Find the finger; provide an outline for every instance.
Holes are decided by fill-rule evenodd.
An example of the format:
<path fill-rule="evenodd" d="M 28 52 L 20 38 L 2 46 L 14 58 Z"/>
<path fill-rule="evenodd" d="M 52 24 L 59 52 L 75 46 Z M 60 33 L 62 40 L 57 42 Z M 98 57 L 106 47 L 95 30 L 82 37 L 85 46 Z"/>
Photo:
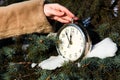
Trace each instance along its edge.
<path fill-rule="evenodd" d="M 76 17 L 73 18 L 68 16 L 60 16 L 62 17 L 58 17 L 60 18 L 67 21 L 72 22 L 72 19 L 77 20 L 79 19 Z M 54 17 L 55 17 L 55 16 L 54 15 Z"/>
<path fill-rule="evenodd" d="M 58 16 L 55 16 L 51 18 L 62 23 L 70 23 L 70 21 L 68 20 L 66 20 Z"/>
<path fill-rule="evenodd" d="M 61 11 L 67 13 L 65 14 L 73 18 L 74 17 L 75 17 L 73 13 L 71 12 L 66 8 L 65 7 L 58 4 L 58 6 Z"/>
<path fill-rule="evenodd" d="M 68 16 L 69 16 L 69 20 L 74 19 L 74 20 L 78 20 L 80 18 L 77 17 L 71 12 L 66 8 L 65 7 L 60 5 L 60 7 L 59 7 L 62 12 L 65 12 L 65 15 Z M 59 5 L 59 4 L 58 3 L 58 5 Z"/>
<path fill-rule="evenodd" d="M 70 22 L 72 19 L 72 17 L 66 16 L 63 16 L 59 17 Z"/>
<path fill-rule="evenodd" d="M 50 15 L 53 16 L 63 16 L 65 13 L 58 10 L 52 9 L 50 11 Z"/>
<path fill-rule="evenodd" d="M 77 17 L 72 18 L 75 20 L 79 20 L 79 18 Z"/>

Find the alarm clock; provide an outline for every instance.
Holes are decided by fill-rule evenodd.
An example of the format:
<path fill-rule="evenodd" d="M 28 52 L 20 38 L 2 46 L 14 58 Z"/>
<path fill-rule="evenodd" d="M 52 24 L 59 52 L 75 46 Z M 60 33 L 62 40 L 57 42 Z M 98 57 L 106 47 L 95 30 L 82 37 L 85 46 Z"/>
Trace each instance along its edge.
<path fill-rule="evenodd" d="M 58 41 L 59 41 L 56 47 L 58 54 L 71 61 L 75 61 L 79 59 L 83 59 L 87 53 L 91 50 L 91 40 L 89 35 L 85 27 L 83 27 L 87 24 L 83 23 L 84 24 L 78 23 L 74 23 L 72 19 L 71 23 L 63 25 L 59 30 L 57 34 Z M 88 25 L 88 20 L 87 23 Z"/>

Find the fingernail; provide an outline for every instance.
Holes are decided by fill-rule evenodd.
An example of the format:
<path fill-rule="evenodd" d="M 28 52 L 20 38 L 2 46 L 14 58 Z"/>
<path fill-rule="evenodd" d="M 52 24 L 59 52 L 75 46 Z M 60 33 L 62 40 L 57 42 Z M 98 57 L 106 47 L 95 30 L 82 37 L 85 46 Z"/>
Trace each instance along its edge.
<path fill-rule="evenodd" d="M 78 17 L 74 17 L 74 20 L 78 20 L 79 18 Z"/>

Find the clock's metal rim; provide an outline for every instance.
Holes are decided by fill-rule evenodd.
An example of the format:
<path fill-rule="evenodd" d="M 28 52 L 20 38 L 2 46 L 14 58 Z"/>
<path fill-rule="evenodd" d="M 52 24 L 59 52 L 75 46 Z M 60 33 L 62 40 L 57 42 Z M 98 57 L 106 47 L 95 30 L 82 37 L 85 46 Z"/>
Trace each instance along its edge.
<path fill-rule="evenodd" d="M 87 44 L 87 41 L 89 41 L 87 40 L 88 39 L 88 35 L 85 30 L 82 28 L 82 25 L 77 26 L 76 24 L 72 23 L 71 24 L 67 24 L 62 27 L 61 27 L 61 29 L 58 31 L 58 33 L 57 33 L 57 38 L 60 35 L 60 32 L 65 28 L 69 26 L 73 26 L 76 27 L 82 34 L 83 37 L 84 37 L 84 44 L 85 44 L 84 49 L 81 55 L 76 60 L 70 60 L 70 61 L 75 61 L 79 59 L 82 59 L 85 56 L 86 53 L 85 53 L 86 47 L 88 46 L 86 44 Z M 59 55 L 62 55 L 64 57 L 61 53 L 58 48 L 58 45 L 56 46 L 56 48 Z M 86 34 L 84 35 L 84 34 Z M 83 30 L 83 31 L 82 30 Z"/>

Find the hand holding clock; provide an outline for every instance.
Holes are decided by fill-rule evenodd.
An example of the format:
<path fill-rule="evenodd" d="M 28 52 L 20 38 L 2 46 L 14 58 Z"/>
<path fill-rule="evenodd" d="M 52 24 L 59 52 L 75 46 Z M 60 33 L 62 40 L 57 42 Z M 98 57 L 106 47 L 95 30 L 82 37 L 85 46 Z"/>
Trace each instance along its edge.
<path fill-rule="evenodd" d="M 78 17 L 77 17 L 65 7 L 59 4 L 55 3 L 53 4 L 45 4 L 44 7 L 44 11 L 45 15 L 51 19 L 58 21 L 62 23 L 70 23 L 71 22 L 71 18 L 75 20 L 78 20 Z"/>

